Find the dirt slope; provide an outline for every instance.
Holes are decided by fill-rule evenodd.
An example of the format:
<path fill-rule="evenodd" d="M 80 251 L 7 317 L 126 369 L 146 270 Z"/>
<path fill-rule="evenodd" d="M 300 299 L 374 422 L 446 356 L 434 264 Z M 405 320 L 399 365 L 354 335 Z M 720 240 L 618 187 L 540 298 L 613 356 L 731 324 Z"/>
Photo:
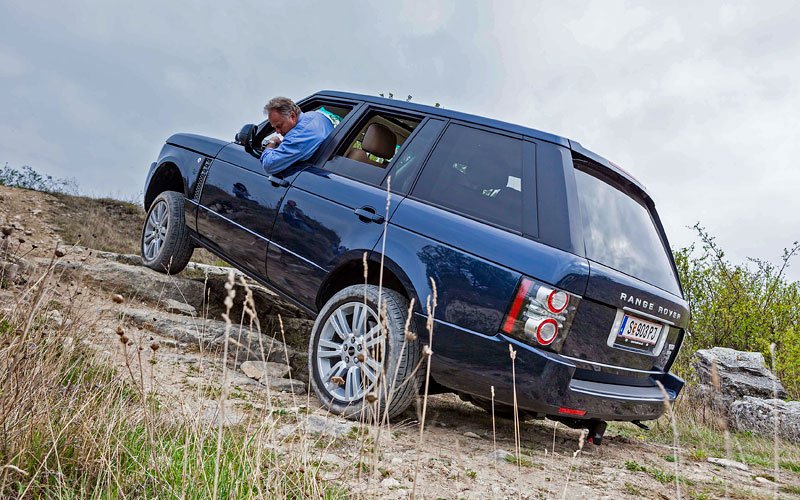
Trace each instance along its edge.
<path fill-rule="evenodd" d="M 64 246 L 56 225 L 67 205 L 52 195 L 0 187 L 0 226 L 15 225 L 11 251 L 31 262 L 48 262 L 57 244 L 65 248 L 62 279 L 66 285 L 84 290 L 76 303 L 84 313 L 92 345 L 100 357 L 123 372 L 131 366 L 144 366 L 145 385 L 156 389 L 165 411 L 213 423 L 223 418 L 225 425 L 238 426 L 244 432 L 269 420 L 276 429 L 275 449 L 288 453 L 307 453 L 330 481 L 342 484 L 356 496 L 372 498 L 406 498 L 411 495 L 416 474 L 416 494 L 429 498 L 676 498 L 674 475 L 677 454 L 681 497 L 771 498 L 781 485 L 781 496 L 790 496 L 791 489 L 800 487 L 800 474 L 781 470 L 779 486 L 769 480 L 775 474 L 769 466 L 750 465 L 749 471 L 713 465 L 692 447 L 673 448 L 648 437 L 630 424 L 612 425 L 602 446 L 581 445 L 581 433 L 547 421 L 523 422 L 520 429 L 522 458 L 519 466 L 504 457 L 514 450 L 515 428 L 510 420 L 497 419 L 452 395 L 430 396 L 423 439 L 420 443 L 417 413 L 412 409 L 380 432 L 373 426 L 361 426 L 324 413 L 301 384 L 287 383 L 280 377 L 260 384 L 240 371 L 241 359 L 222 359 L 222 344 L 205 335 L 220 325 L 202 316 L 169 312 L 166 305 L 97 279 L 85 279 L 85 270 L 116 258 L 79 247 Z M 160 343 L 158 352 L 146 349 L 135 355 L 122 348 L 116 330 L 121 326 L 133 346 Z M 125 271 L 156 280 L 156 273 L 138 266 L 118 263 Z M 0 290 L 0 309 L 13 307 L 11 290 Z M 272 324 L 261 340 L 274 346 L 273 335 L 279 332 Z M 121 305 L 110 300 L 110 293 L 120 291 L 125 298 Z M 228 387 L 222 416 L 219 411 L 221 391 Z M 664 419 L 658 426 L 665 430 L 670 424 Z M 227 366 L 227 384 L 223 378 L 223 366 Z"/>

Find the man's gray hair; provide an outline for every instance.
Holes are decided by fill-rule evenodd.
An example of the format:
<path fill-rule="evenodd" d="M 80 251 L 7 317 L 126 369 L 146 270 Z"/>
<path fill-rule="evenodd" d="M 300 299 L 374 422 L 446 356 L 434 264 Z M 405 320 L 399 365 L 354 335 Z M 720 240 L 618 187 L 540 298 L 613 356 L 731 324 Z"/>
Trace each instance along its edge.
<path fill-rule="evenodd" d="M 289 98 L 279 96 L 271 99 L 264 107 L 264 112 L 267 116 L 273 110 L 286 117 L 290 116 L 290 112 L 294 112 L 296 116 L 299 116 L 302 112 L 298 105 Z"/>

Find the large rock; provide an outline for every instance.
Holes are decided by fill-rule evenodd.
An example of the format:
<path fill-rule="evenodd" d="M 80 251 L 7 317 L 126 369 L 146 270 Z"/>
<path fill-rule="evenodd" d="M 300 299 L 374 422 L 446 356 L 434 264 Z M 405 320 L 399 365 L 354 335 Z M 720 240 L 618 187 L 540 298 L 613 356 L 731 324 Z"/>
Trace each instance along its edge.
<path fill-rule="evenodd" d="M 104 251 L 105 259 L 80 262 L 64 259 L 56 262 L 56 268 L 95 286 L 99 286 L 112 293 L 117 293 L 129 299 L 136 299 L 169 308 L 176 303 L 188 305 L 208 317 L 218 319 L 226 312 L 224 300 L 228 292 L 225 287 L 231 269 L 192 263 L 188 272 L 177 275 L 166 275 L 142 266 L 126 264 L 114 259 L 120 255 Z M 247 287 L 252 293 L 253 304 L 263 333 L 274 336 L 299 349 L 305 349 L 313 322 L 304 311 L 282 299 L 266 288 L 248 280 Z M 247 293 L 246 287 L 241 283 L 243 275 L 235 270 L 235 296 L 233 308 L 229 312 L 230 317 L 236 321 L 242 319 L 243 303 Z M 278 314 L 283 321 L 284 329 L 280 332 Z M 184 313 L 191 314 L 191 309 L 187 307 Z"/>
<path fill-rule="evenodd" d="M 169 299 L 190 304 L 199 309 L 203 306 L 205 285 L 201 282 L 160 273 L 141 266 L 134 266 L 110 260 L 102 260 L 94 262 L 75 262 L 71 260 L 63 259 L 55 263 L 56 269 L 74 275 L 95 286 L 100 286 L 110 292 L 118 293 L 129 299 L 138 299 L 153 303 L 159 303 L 165 299 Z"/>
<path fill-rule="evenodd" d="M 695 366 L 700 384 L 697 390 L 701 398 L 715 410 L 721 412 L 725 415 L 729 415 L 731 407 L 734 402 L 747 396 L 762 398 L 785 397 L 786 393 L 780 381 L 769 370 L 761 353 L 739 351 L 727 348 L 717 347 L 710 349 L 698 350 L 695 354 Z M 714 382 L 713 369 L 716 364 L 718 383 L 718 388 Z"/>
<path fill-rule="evenodd" d="M 791 401 L 787 402 L 776 399 L 763 399 L 746 396 L 741 400 L 734 402 L 731 407 L 732 423 L 737 430 L 744 431 L 749 431 L 763 435 L 772 435 L 776 427 L 779 436 L 784 439 L 796 442 L 800 439 L 800 401 Z"/>
<path fill-rule="evenodd" d="M 143 308 L 126 307 L 121 310 L 126 318 L 141 328 L 198 348 L 221 350 L 224 346 L 226 330 L 226 322 L 200 318 L 194 318 Z M 268 361 L 285 365 L 288 361 L 293 378 L 303 381 L 308 381 L 308 357 L 307 353 L 285 345 L 279 340 L 246 328 L 240 328 L 236 325 L 232 325 L 228 337 L 228 352 L 230 359 L 240 363 L 248 361 Z"/>

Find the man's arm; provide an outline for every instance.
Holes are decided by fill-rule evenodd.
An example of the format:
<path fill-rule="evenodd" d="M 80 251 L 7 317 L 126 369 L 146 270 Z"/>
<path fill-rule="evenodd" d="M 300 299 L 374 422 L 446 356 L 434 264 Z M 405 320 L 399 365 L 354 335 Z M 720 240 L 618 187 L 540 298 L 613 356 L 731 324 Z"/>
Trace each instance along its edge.
<path fill-rule="evenodd" d="M 301 129 L 299 124 L 293 129 L 273 148 L 267 147 L 261 155 L 261 162 L 267 174 L 271 175 L 281 172 L 297 161 L 308 159 L 325 139 L 333 128 L 328 119 L 323 117 L 329 128 L 324 125 L 310 123 Z"/>

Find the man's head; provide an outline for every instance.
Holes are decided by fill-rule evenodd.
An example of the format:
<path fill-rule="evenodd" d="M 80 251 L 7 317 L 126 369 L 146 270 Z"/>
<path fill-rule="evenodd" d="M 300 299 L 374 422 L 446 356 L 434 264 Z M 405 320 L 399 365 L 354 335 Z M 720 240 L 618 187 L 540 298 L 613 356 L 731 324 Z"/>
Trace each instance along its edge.
<path fill-rule="evenodd" d="M 270 123 L 277 132 L 282 135 L 286 135 L 296 124 L 301 113 L 300 109 L 292 100 L 285 97 L 274 97 L 264 106 L 264 111 L 267 116 Z"/>

